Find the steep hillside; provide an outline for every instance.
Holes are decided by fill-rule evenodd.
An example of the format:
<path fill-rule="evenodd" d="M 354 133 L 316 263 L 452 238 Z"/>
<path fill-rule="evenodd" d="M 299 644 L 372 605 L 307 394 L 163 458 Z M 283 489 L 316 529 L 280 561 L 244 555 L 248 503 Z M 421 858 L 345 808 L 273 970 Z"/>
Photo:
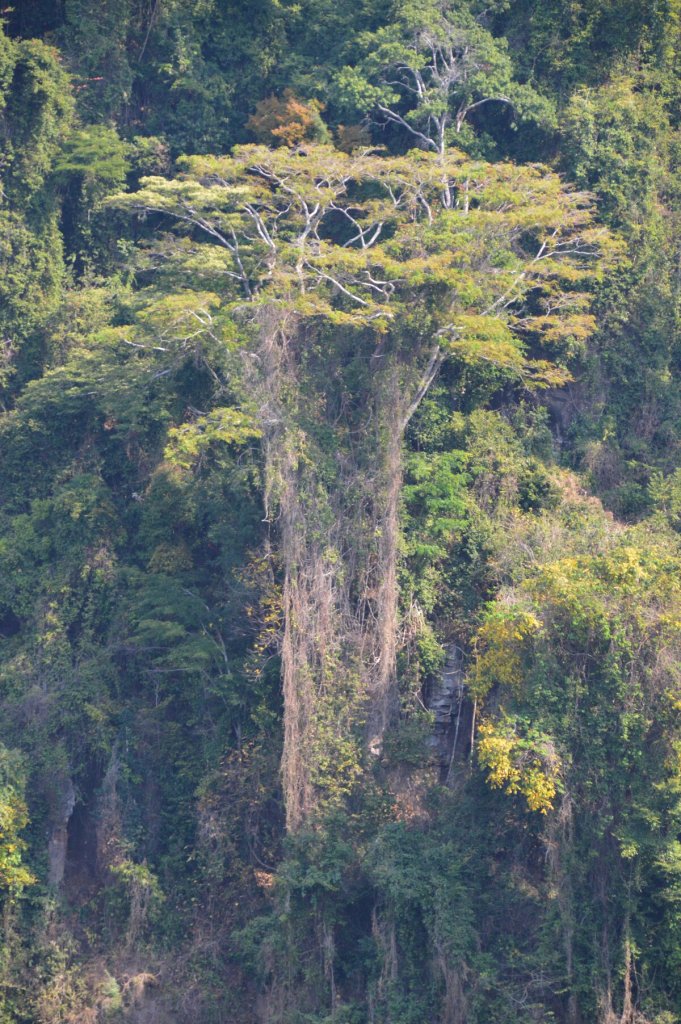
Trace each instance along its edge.
<path fill-rule="evenodd" d="M 681 1019 L 681 353 L 679 343 L 681 8 L 677 0 L 197 0 L 14 0 L 0 28 L 0 1022 L 14 1024 L 672 1024 Z"/>

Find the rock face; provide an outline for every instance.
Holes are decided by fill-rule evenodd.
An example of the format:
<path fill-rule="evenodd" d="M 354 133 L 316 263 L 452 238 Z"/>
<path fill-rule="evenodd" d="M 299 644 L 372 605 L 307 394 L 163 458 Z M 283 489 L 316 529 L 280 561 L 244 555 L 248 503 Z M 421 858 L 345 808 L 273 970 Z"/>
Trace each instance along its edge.
<path fill-rule="evenodd" d="M 48 843 L 48 885 L 54 889 L 59 888 L 63 880 L 65 871 L 68 841 L 68 825 L 76 803 L 76 795 L 73 783 L 69 776 L 60 780 L 59 785 L 55 787 L 54 799 L 50 816 L 50 833 Z"/>
<path fill-rule="evenodd" d="M 446 649 L 446 659 L 442 672 L 438 678 L 431 682 L 427 690 L 425 702 L 427 707 L 434 715 L 434 727 L 428 741 L 434 760 L 439 767 L 441 782 L 446 783 L 452 766 L 456 759 L 464 757 L 470 746 L 471 709 L 465 693 L 464 660 L 463 650 L 452 642 Z"/>

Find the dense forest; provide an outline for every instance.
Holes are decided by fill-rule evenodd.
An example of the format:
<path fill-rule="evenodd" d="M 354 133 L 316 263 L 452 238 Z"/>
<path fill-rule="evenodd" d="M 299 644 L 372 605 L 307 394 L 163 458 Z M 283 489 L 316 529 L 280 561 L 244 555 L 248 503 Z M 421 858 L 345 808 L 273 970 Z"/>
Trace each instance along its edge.
<path fill-rule="evenodd" d="M 0 1023 L 22 1024 L 680 1024 L 681 1004 L 681 0 L 8 0 L 0 19 Z"/>

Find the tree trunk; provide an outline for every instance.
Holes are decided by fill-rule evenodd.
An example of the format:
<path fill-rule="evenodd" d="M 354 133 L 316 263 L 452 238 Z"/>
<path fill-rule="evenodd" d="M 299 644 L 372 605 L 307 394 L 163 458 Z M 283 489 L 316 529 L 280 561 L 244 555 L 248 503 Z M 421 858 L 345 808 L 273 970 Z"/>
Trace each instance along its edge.
<path fill-rule="evenodd" d="M 398 719 L 399 701 L 397 689 L 397 643 L 399 594 L 397 575 L 399 540 L 399 505 L 402 482 L 402 419 L 397 378 L 393 371 L 387 390 L 381 425 L 378 457 L 384 462 L 378 498 L 381 503 L 376 529 L 378 535 L 376 595 L 375 601 L 374 670 L 370 675 L 367 726 L 369 752 L 376 755 L 380 753 L 385 732 Z"/>
<path fill-rule="evenodd" d="M 399 519 L 404 429 L 440 364 L 437 347 L 415 392 L 403 387 L 403 368 L 396 357 L 373 360 L 374 374 L 366 380 L 367 393 L 344 404 L 343 347 L 335 364 L 330 353 L 314 357 L 316 336 L 309 337 L 297 317 L 273 307 L 260 313 L 257 391 L 265 454 L 265 511 L 276 535 L 283 576 L 281 655 L 284 710 L 282 774 L 288 829 L 296 832 L 323 806 L 341 803 L 360 779 L 366 753 L 378 756 L 386 733 L 400 713 L 397 680 Z M 367 432 L 367 417 L 376 427 Z"/>

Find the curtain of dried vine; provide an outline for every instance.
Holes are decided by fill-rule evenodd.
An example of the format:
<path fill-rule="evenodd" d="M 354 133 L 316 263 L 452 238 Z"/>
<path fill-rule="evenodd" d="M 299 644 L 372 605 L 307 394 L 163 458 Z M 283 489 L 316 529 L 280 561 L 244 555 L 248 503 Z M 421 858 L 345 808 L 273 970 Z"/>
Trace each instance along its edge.
<path fill-rule="evenodd" d="M 345 441 L 352 428 L 363 429 L 347 412 L 339 423 L 329 409 L 332 372 L 317 380 L 317 394 L 310 396 L 310 372 L 305 375 L 307 400 L 304 409 L 298 407 L 304 350 L 309 348 L 310 326 L 271 307 L 260 322 L 261 409 L 266 465 L 266 504 L 276 537 L 283 578 L 281 651 L 284 706 L 284 742 L 282 774 L 289 830 L 298 829 L 320 808 L 347 797 L 361 774 L 365 746 L 375 753 L 398 708 L 396 680 L 398 513 L 401 477 L 401 430 L 397 372 L 393 367 L 375 370 L 363 412 L 371 425 L 356 448 Z M 333 430 L 336 470 L 332 477 L 319 471 L 322 459 L 310 420 L 310 409 L 317 407 L 318 430 Z"/>

